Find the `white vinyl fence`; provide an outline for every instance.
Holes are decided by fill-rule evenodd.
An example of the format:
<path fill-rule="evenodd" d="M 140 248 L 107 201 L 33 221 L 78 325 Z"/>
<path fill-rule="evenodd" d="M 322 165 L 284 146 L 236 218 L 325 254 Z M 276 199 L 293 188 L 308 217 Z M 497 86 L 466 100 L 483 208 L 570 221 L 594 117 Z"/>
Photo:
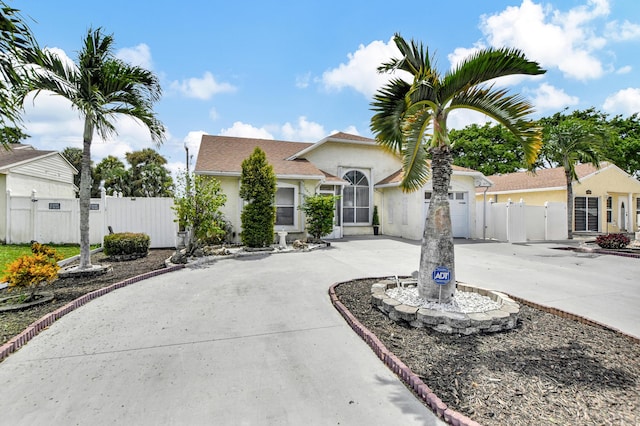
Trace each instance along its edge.
<path fill-rule="evenodd" d="M 567 212 L 566 203 L 556 202 L 548 202 L 543 206 L 527 206 L 522 200 L 516 204 L 510 200 L 505 203 L 489 203 L 483 208 L 477 207 L 476 212 L 477 236 L 507 242 L 515 242 L 561 240 L 567 238 Z M 486 217 L 482 216 L 486 213 Z"/>
<path fill-rule="evenodd" d="M 148 234 L 150 238 L 151 248 L 161 248 L 176 247 L 177 224 L 174 220 L 173 198 L 119 198 L 104 195 L 100 198 L 90 200 L 90 244 L 102 244 L 104 236 L 109 233 L 109 227 L 115 232 L 131 232 Z M 10 244 L 28 243 L 33 240 L 43 243 L 67 244 L 80 244 L 80 228 L 79 199 L 50 199 L 38 198 L 35 193 L 30 197 L 11 196 L 10 190 L 6 192 L 6 214 L 5 243 Z"/>

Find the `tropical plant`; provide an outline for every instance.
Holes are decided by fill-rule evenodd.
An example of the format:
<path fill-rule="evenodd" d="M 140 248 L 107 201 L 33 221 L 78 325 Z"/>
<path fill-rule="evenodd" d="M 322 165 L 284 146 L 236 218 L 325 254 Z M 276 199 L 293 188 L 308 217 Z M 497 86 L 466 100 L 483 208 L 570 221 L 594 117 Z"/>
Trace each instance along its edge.
<path fill-rule="evenodd" d="M 613 234 L 600 235 L 596 237 L 596 244 L 602 248 L 609 249 L 621 249 L 626 247 L 630 244 L 630 240 L 625 234 L 619 233 Z"/>
<path fill-rule="evenodd" d="M 186 242 L 187 250 L 190 253 L 198 247 L 199 242 L 206 243 L 210 241 L 219 241 L 227 235 L 227 222 L 219 210 L 226 202 L 227 198 L 221 189 L 220 182 L 213 177 L 199 175 L 191 176 L 185 172 L 178 176 L 178 183 L 173 209 L 176 213 L 176 221 L 180 223 L 181 228 L 189 229 L 189 241 Z"/>
<path fill-rule="evenodd" d="M 241 236 L 242 242 L 249 247 L 259 248 L 268 246 L 274 242 L 275 209 L 274 202 L 276 191 L 276 177 L 272 166 L 268 162 L 265 153 L 257 146 L 252 154 L 242 162 L 241 182 L 239 195 L 246 203 L 241 214 L 242 231 Z"/>
<path fill-rule="evenodd" d="M 20 256 L 7 266 L 3 280 L 7 282 L 10 289 L 17 288 L 28 288 L 30 291 L 30 297 L 24 301 L 30 301 L 34 299 L 36 292 L 41 285 L 51 283 L 57 276 L 59 268 L 57 262 L 63 258 L 56 250 L 50 247 L 36 242 L 31 245 L 31 250 L 32 254 Z"/>
<path fill-rule="evenodd" d="M 160 154 L 156 151 L 150 148 L 146 148 L 140 151 L 129 152 L 125 154 L 126 159 L 131 166 L 127 171 L 127 178 L 129 189 L 127 196 L 140 197 L 173 197 L 173 180 L 168 169 L 166 168 L 167 160 Z"/>
<path fill-rule="evenodd" d="M 526 164 L 533 164 L 541 144 L 540 130 L 527 117 L 533 110 L 532 105 L 521 97 L 486 83 L 499 77 L 518 74 L 535 75 L 545 72 L 537 63 L 527 60 L 522 52 L 516 49 L 481 49 L 468 57 L 443 75 L 436 69 L 428 51 L 414 40 L 409 44 L 397 33 L 393 39 L 402 56 L 383 64 L 377 69 L 381 72 L 399 71 L 406 74 L 394 77 L 375 94 L 372 108 L 375 113 L 371 120 L 371 128 L 379 144 L 403 157 L 403 177 L 400 187 L 405 191 L 413 191 L 421 189 L 431 174 L 433 191 L 423 235 L 418 282 L 420 297 L 446 303 L 453 297 L 455 290 L 454 252 L 448 193 L 452 170 L 452 157 L 447 125 L 448 114 L 453 110 L 463 108 L 479 111 L 501 124 L 516 136 L 522 145 Z M 407 75 L 411 81 L 404 80 Z M 431 159 L 429 168 L 428 155 Z"/>
<path fill-rule="evenodd" d="M 339 198 L 339 196 L 325 194 L 305 195 L 304 203 L 298 208 L 306 214 L 306 230 L 314 239 L 319 240 L 322 236 L 330 234 L 333 230 L 334 222 L 335 203 Z"/>
<path fill-rule="evenodd" d="M 157 118 L 153 110 L 153 103 L 160 99 L 161 89 L 158 79 L 153 73 L 141 67 L 127 64 L 114 56 L 113 49 L 114 40 L 112 35 L 107 35 L 100 28 L 88 30 L 76 63 L 68 63 L 51 51 L 43 51 L 32 59 L 37 64 L 31 77 L 29 86 L 21 94 L 22 101 L 28 93 L 35 91 L 37 95 L 43 91 L 48 91 L 68 99 L 84 120 L 83 147 L 80 187 L 80 246 L 81 250 L 79 270 L 91 269 L 89 238 L 89 212 L 91 192 L 91 145 L 95 131 L 104 139 L 116 133 L 114 117 L 121 115 L 134 118 L 149 129 L 152 140 L 159 145 L 164 140 L 165 128 Z"/>
<path fill-rule="evenodd" d="M 573 182 L 579 180 L 575 170 L 576 165 L 580 163 L 592 163 L 597 169 L 602 158 L 601 149 L 610 134 L 607 128 L 596 124 L 594 122 L 572 117 L 560 119 L 557 123 L 546 128 L 544 134 L 545 143 L 542 154 L 547 162 L 554 166 L 558 166 L 564 169 L 567 197 L 567 238 L 572 240 L 574 225 L 573 221 L 574 209 Z"/>
<path fill-rule="evenodd" d="M 93 171 L 94 179 L 94 188 L 97 182 L 98 186 L 102 183 L 107 195 L 112 195 L 120 194 L 126 196 L 129 194 L 128 190 L 129 182 L 125 165 L 121 160 L 114 156 L 108 155 L 101 160 L 96 166 Z M 96 187 L 92 192 L 96 190 Z"/>
<path fill-rule="evenodd" d="M 21 120 L 22 103 L 19 88 L 27 83 L 23 69 L 24 64 L 29 63 L 32 58 L 37 55 L 38 47 L 29 27 L 24 21 L 18 9 L 12 8 L 5 1 L 0 1 L 0 129 L 3 129 L 1 143 L 6 149 L 9 143 L 16 143 L 26 136 L 19 128 L 13 126 Z"/>

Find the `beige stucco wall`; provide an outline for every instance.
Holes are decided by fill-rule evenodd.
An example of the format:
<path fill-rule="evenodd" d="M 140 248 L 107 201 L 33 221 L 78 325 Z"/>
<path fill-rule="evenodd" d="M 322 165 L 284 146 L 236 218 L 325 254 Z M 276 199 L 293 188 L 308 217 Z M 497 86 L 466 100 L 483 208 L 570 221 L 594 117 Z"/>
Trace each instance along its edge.
<path fill-rule="evenodd" d="M 240 181 L 239 177 L 223 177 L 214 177 L 220 181 L 222 191 L 227 197 L 227 202 L 220 210 L 232 224 L 234 230 L 236 242 L 240 240 L 239 235 L 242 230 L 241 221 L 241 214 L 243 205 L 243 201 L 239 196 Z M 284 187 L 294 187 L 298 205 L 303 204 L 305 195 L 314 195 L 319 182 L 314 180 L 278 179 L 277 184 Z M 283 229 L 293 235 L 298 234 L 302 237 L 304 231 L 305 217 L 302 211 L 296 209 L 295 214 L 295 225 L 284 227 L 278 226 L 274 228 L 277 232 Z"/>

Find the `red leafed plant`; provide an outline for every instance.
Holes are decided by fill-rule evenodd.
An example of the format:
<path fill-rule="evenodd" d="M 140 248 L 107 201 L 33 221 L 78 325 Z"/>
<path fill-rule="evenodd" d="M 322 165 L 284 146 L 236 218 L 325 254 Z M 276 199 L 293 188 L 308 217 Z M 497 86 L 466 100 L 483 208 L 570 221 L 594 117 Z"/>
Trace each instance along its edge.
<path fill-rule="evenodd" d="M 618 233 L 611 233 L 613 234 L 599 235 L 596 239 L 596 244 L 602 248 L 609 249 L 619 249 L 624 248 L 630 243 L 630 239 L 626 235 Z"/>

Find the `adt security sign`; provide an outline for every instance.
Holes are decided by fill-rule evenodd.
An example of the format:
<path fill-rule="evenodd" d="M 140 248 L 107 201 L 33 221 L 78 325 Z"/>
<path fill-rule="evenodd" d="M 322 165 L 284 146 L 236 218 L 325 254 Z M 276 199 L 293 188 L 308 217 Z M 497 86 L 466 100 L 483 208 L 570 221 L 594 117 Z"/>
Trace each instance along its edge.
<path fill-rule="evenodd" d="M 445 285 L 450 282 L 451 278 L 451 274 L 449 269 L 443 266 L 438 266 L 432 273 L 432 279 L 439 285 Z"/>

